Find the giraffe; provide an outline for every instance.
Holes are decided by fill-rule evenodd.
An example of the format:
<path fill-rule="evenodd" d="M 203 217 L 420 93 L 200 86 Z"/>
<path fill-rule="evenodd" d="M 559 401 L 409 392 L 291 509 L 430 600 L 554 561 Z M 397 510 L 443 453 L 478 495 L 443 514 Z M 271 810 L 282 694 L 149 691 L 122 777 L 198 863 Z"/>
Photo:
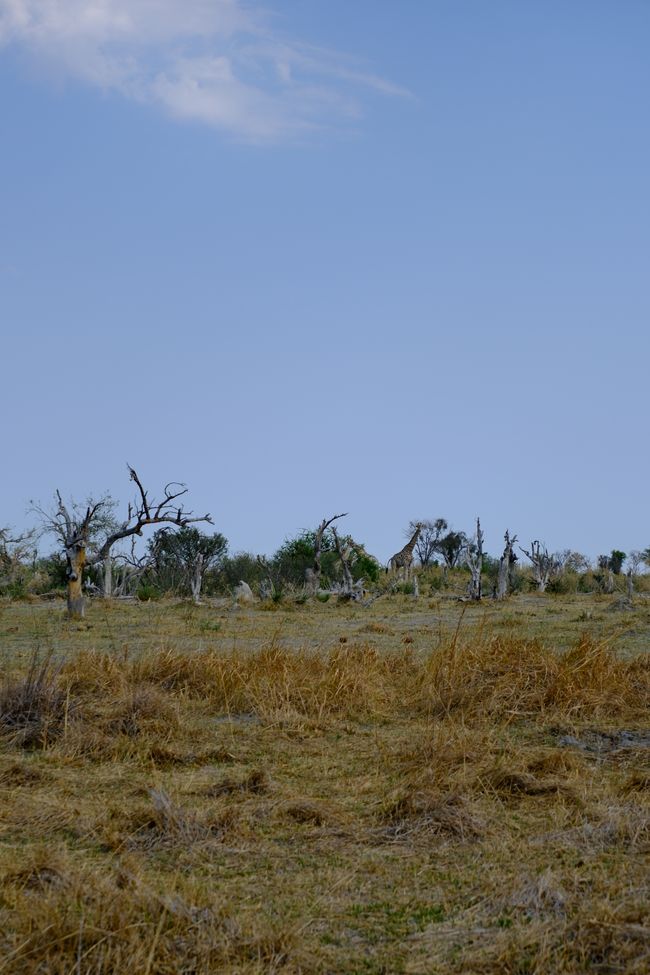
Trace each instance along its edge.
<path fill-rule="evenodd" d="M 407 582 L 410 577 L 411 568 L 413 560 L 413 552 L 423 526 L 421 523 L 416 523 L 415 530 L 412 536 L 405 546 L 400 551 L 393 555 L 389 561 L 389 569 L 398 573 L 404 569 L 404 577 Z"/>

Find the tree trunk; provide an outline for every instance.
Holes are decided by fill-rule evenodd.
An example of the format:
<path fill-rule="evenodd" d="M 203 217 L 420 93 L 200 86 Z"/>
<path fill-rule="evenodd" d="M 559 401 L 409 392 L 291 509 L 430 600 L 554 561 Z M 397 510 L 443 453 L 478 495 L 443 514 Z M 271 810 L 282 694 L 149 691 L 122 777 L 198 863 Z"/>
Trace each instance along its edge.
<path fill-rule="evenodd" d="M 466 562 L 470 570 L 471 578 L 469 589 L 470 598 L 475 601 L 480 601 L 482 596 L 482 568 L 483 546 L 484 535 L 481 529 L 479 517 L 477 520 L 475 552 L 468 549 L 466 555 Z"/>
<path fill-rule="evenodd" d="M 104 556 L 103 563 L 103 598 L 108 599 L 112 598 L 113 590 L 112 561 L 110 553 L 109 553 Z"/>
<path fill-rule="evenodd" d="M 202 586 L 204 563 L 203 555 L 199 554 L 192 568 L 190 579 L 190 585 L 193 601 L 194 603 L 198 605 L 200 601 L 200 595 Z"/>
<path fill-rule="evenodd" d="M 86 559 L 85 547 L 76 547 L 67 551 L 68 565 L 67 604 L 68 614 L 71 619 L 83 619 L 85 615 L 85 601 L 82 588 L 83 576 L 83 570 Z"/>
<path fill-rule="evenodd" d="M 354 585 L 352 573 L 350 569 L 349 562 L 350 549 L 347 545 L 344 549 L 335 528 L 331 530 L 334 537 L 336 550 L 341 563 L 343 574 L 343 583 L 341 591 L 341 596 L 346 599 L 350 599 L 354 598 Z"/>
<path fill-rule="evenodd" d="M 321 556 L 323 535 L 327 529 L 334 521 L 346 516 L 346 513 L 336 515 L 329 519 L 323 519 L 316 532 L 314 538 L 314 559 L 312 567 L 306 569 L 305 576 L 306 587 L 308 592 L 312 595 L 316 594 L 320 587 L 321 573 L 322 569 L 321 562 Z"/>
<path fill-rule="evenodd" d="M 507 530 L 504 537 L 505 541 L 505 547 L 499 563 L 497 584 L 496 599 L 500 601 L 504 600 L 508 594 L 509 585 L 513 559 L 513 546 L 517 539 L 516 534 L 511 540 Z"/>

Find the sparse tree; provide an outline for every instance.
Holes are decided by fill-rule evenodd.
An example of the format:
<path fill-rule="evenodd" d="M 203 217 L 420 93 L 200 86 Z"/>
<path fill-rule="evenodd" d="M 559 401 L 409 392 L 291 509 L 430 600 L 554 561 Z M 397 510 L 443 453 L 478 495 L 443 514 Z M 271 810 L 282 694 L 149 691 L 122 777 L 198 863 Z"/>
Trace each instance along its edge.
<path fill-rule="evenodd" d="M 504 536 L 505 545 L 504 550 L 499 562 L 497 581 L 496 594 L 497 600 L 504 600 L 508 595 L 511 573 L 517 557 L 513 549 L 517 539 L 516 535 L 510 536 L 509 532 L 507 529 Z"/>
<path fill-rule="evenodd" d="M 438 551 L 438 546 L 443 532 L 447 532 L 448 524 L 444 518 L 439 518 L 434 521 L 428 520 L 410 522 L 406 534 L 410 538 L 415 531 L 418 524 L 420 527 L 420 532 L 415 547 L 415 553 L 422 567 L 430 565 Z"/>
<path fill-rule="evenodd" d="M 645 561 L 645 553 L 638 550 L 633 550 L 627 558 L 628 566 L 626 576 L 626 582 L 627 596 L 630 602 L 633 600 L 635 583 L 640 567 Z"/>
<path fill-rule="evenodd" d="M 199 603 L 205 573 L 219 563 L 225 556 L 227 549 L 227 541 L 222 534 L 204 535 L 196 528 L 185 526 L 175 532 L 170 529 L 164 528 L 158 531 L 150 543 L 150 548 L 158 567 L 159 574 L 170 568 L 176 573 L 184 589 L 189 591 L 195 604 Z"/>
<path fill-rule="evenodd" d="M 524 549 L 520 547 L 520 549 L 532 563 L 533 569 L 533 576 L 537 586 L 538 591 L 543 592 L 545 591 L 551 578 L 558 571 L 558 563 L 556 557 L 549 553 L 546 547 L 540 541 L 536 540 L 531 543 L 530 551 Z"/>
<path fill-rule="evenodd" d="M 481 529 L 480 520 L 477 516 L 476 525 L 476 533 L 472 542 L 466 546 L 464 553 L 464 560 L 470 571 L 471 576 L 469 588 L 469 594 L 471 599 L 475 601 L 480 601 L 482 596 L 482 575 L 483 547 L 484 535 Z"/>
<path fill-rule="evenodd" d="M 436 551 L 440 553 L 447 568 L 452 569 L 458 565 L 461 558 L 468 545 L 468 539 L 464 532 L 456 532 L 451 530 L 441 537 L 440 537 L 436 545 Z"/>
<path fill-rule="evenodd" d="M 567 571 L 578 573 L 583 573 L 589 571 L 591 568 L 591 563 L 588 557 L 577 551 L 567 551 L 563 563 L 563 568 Z"/>

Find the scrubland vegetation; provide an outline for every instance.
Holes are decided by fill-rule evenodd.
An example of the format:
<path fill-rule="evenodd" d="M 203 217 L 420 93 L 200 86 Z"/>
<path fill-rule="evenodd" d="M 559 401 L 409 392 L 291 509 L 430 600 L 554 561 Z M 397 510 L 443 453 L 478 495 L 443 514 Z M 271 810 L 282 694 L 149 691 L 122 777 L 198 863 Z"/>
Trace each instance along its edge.
<path fill-rule="evenodd" d="M 505 602 L 459 603 L 453 588 L 437 588 L 435 571 L 419 599 L 390 592 L 369 605 L 289 596 L 241 607 L 226 597 L 194 604 L 168 598 L 149 602 L 92 600 L 85 621 L 68 621 L 62 600 L 25 599 L 0 602 L 1 689 L 0 694 L 0 972 L 62 975 L 184 973 L 514 973 L 646 972 L 650 964 L 650 658 L 647 653 L 650 601 L 641 591 L 630 606 L 622 596 L 520 592 Z"/>

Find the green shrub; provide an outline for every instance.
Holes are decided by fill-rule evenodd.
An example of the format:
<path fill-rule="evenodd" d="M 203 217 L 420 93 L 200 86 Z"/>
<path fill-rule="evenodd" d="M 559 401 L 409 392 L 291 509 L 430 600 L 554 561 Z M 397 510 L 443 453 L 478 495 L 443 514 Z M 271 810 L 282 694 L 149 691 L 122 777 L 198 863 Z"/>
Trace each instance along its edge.
<path fill-rule="evenodd" d="M 547 592 L 553 594 L 559 595 L 576 594 L 578 587 L 578 576 L 575 572 L 566 571 L 555 577 L 550 580 L 547 586 Z"/>
<path fill-rule="evenodd" d="M 162 595 L 161 591 L 154 585 L 145 582 L 140 585 L 136 592 L 136 598 L 140 601 L 145 602 L 152 601 L 156 601 L 160 599 Z"/>

